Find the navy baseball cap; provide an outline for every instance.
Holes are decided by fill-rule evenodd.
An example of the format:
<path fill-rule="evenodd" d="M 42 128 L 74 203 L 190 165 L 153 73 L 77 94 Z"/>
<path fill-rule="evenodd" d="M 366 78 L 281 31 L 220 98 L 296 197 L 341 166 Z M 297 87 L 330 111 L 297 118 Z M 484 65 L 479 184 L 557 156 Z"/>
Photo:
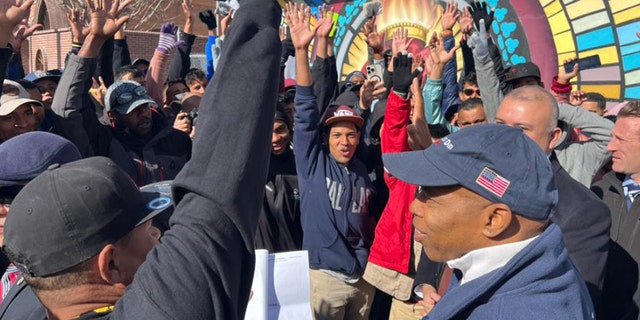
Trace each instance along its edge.
<path fill-rule="evenodd" d="M 507 204 L 513 212 L 532 219 L 543 220 L 548 218 L 558 201 L 558 194 L 550 162 L 539 146 L 524 134 L 521 129 L 504 125 L 488 124 L 477 126 L 473 126 L 449 135 L 437 143 L 422 151 L 417 151 L 382 155 L 386 171 L 403 181 L 419 186 L 436 187 L 460 185 L 493 202 Z"/>
<path fill-rule="evenodd" d="M 122 80 L 124 81 L 117 81 L 109 87 L 105 95 L 105 110 L 109 111 L 114 110 L 120 114 L 124 115 L 128 114 L 140 106 L 145 104 L 149 104 L 157 108 L 156 102 L 149 96 L 145 87 L 134 81 Z"/>
<path fill-rule="evenodd" d="M 28 74 L 23 78 L 27 80 L 35 83 L 42 80 L 51 80 L 57 83 L 58 83 L 62 75 L 62 70 L 60 69 L 54 69 L 45 71 L 41 70 L 37 70 L 31 73 Z"/>
<path fill-rule="evenodd" d="M 62 137 L 51 133 L 35 131 L 21 134 L 6 141 L 0 145 L 0 158 L 4 162 L 0 168 L 0 186 L 11 186 L 24 184 L 31 180 L 44 171 L 53 164 L 63 164 L 81 159 L 81 154 L 73 143 Z"/>
<path fill-rule="evenodd" d="M 173 202 L 170 196 L 152 188 L 149 192 L 139 190 L 131 178 L 110 159 L 103 157 L 92 157 L 61 165 L 54 165 L 27 184 L 13 200 L 11 208 L 11 214 L 7 215 L 3 249 L 22 273 L 34 277 L 44 277 L 56 274 L 94 257 L 108 244 L 116 242 L 142 223 L 167 210 L 173 210 Z"/>

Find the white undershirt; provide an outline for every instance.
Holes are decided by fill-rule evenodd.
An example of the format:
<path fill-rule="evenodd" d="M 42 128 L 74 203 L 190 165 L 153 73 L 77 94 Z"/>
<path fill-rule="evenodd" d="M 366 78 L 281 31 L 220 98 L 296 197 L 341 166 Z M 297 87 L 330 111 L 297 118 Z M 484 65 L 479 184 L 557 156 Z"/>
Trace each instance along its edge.
<path fill-rule="evenodd" d="M 454 269 L 459 269 L 462 273 L 462 278 L 460 281 L 460 285 L 478 278 L 507 264 L 507 262 L 539 236 L 536 236 L 529 239 L 517 242 L 494 246 L 474 250 L 457 259 L 447 261 L 448 266 Z"/>

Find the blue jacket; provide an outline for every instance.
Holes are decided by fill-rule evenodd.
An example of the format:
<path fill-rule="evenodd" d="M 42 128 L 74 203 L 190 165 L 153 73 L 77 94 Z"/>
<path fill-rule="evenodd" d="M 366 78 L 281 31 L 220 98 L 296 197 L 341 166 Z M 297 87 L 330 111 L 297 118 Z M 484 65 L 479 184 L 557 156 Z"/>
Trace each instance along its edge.
<path fill-rule="evenodd" d="M 294 151 L 301 195 L 301 219 L 303 230 L 303 249 L 308 250 L 310 267 L 314 269 L 323 269 L 336 271 L 348 276 L 360 276 L 365 267 L 373 237 L 374 226 L 369 214 L 368 206 L 374 194 L 374 190 L 365 166 L 360 160 L 353 158 L 347 166 L 337 163 L 323 143 L 322 134 L 322 113 L 316 102 L 316 97 L 311 87 L 298 86 L 295 99 L 296 112 L 295 117 Z"/>
<path fill-rule="evenodd" d="M 526 319 L 594 319 L 594 312 L 590 297 L 583 280 L 573 265 L 564 246 L 560 229 L 557 225 L 551 224 L 541 235 L 517 254 L 504 266 L 460 286 L 455 275 L 449 288 L 429 314 L 422 320 L 435 319 L 507 319 L 511 320 Z"/>

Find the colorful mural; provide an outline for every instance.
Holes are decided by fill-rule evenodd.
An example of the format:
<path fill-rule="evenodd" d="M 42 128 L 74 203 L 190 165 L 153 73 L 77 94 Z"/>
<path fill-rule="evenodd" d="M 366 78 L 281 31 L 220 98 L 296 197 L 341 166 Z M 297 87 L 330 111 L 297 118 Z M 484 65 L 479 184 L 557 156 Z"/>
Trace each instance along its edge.
<path fill-rule="evenodd" d="M 540 66 L 545 84 L 549 84 L 564 60 L 573 57 L 600 56 L 602 64 L 600 68 L 582 71 L 575 81 L 574 89 L 599 92 L 610 100 L 640 99 L 640 39 L 635 35 L 640 29 L 640 0 L 486 0 L 496 14 L 491 30 L 492 36 L 502 53 L 504 65 L 532 61 Z M 394 30 L 400 27 L 408 28 L 410 37 L 414 39 L 411 50 L 416 52 L 422 49 L 427 39 L 435 32 L 441 32 L 440 18 L 446 2 L 434 0 L 383 0 L 383 13 L 378 18 L 378 29 L 388 42 Z M 339 11 L 338 32 L 335 41 L 339 72 L 343 77 L 353 71 L 362 69 L 367 60 L 367 46 L 360 31 L 366 19 L 363 7 L 367 1 L 303 0 L 308 4 L 314 6 L 329 4 Z M 461 7 L 467 5 L 464 0 L 456 0 Z M 454 33 L 459 40 L 459 30 L 454 29 Z M 459 56 L 459 67 L 463 64 Z"/>

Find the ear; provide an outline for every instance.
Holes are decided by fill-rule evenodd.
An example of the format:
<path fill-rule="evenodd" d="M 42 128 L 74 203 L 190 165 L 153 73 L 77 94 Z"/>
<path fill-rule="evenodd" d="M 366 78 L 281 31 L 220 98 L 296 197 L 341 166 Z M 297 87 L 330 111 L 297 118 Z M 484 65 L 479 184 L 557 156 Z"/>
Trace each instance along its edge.
<path fill-rule="evenodd" d="M 482 231 L 484 236 L 491 239 L 495 239 L 504 233 L 504 231 L 508 229 L 511 224 L 513 218 L 513 214 L 509 206 L 505 204 L 499 203 L 494 203 L 486 208 L 486 215 L 485 224 Z"/>
<path fill-rule="evenodd" d="M 549 149 L 551 150 L 555 149 L 555 148 L 559 142 L 562 136 L 562 131 L 560 128 L 556 127 L 555 127 L 550 134 L 551 136 L 551 138 L 549 144 Z"/>
<path fill-rule="evenodd" d="M 108 244 L 102 249 L 98 255 L 98 263 L 99 273 L 102 279 L 106 282 L 112 285 L 119 284 L 125 282 L 126 274 L 121 271 L 118 265 L 116 257 L 117 255 L 117 248 L 112 244 Z"/>

